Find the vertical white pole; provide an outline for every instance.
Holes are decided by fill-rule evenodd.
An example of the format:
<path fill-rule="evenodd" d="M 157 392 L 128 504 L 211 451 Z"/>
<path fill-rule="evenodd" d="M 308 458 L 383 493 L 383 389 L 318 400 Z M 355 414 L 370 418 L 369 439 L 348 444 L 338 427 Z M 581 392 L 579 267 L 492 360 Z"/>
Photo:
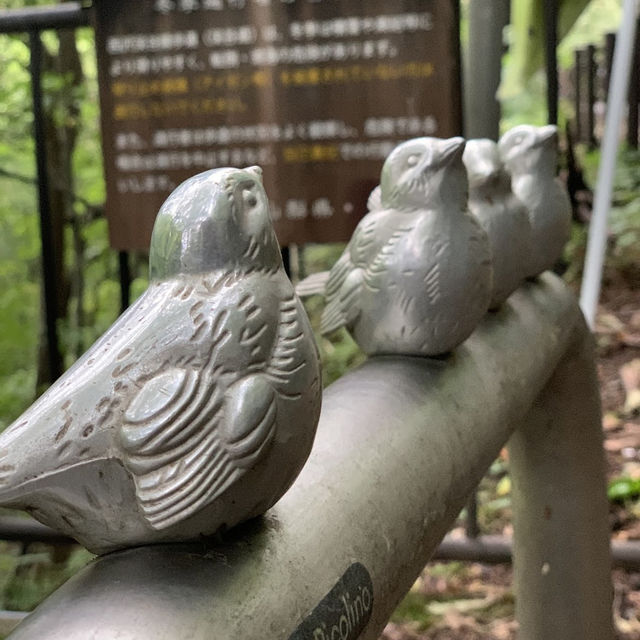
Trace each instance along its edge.
<path fill-rule="evenodd" d="M 607 236 L 607 223 L 611 200 L 616 159 L 619 143 L 619 132 L 624 110 L 634 46 L 638 0 L 625 0 L 623 7 L 623 15 L 616 42 L 603 141 L 595 194 L 594 208 L 590 228 L 580 298 L 580 305 L 590 328 L 594 326 L 600 290 Z"/>

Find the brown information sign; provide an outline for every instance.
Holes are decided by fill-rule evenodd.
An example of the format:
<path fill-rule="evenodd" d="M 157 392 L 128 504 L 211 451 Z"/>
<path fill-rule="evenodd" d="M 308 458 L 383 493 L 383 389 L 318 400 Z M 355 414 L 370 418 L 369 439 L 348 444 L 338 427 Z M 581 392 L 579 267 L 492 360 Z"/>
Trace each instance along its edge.
<path fill-rule="evenodd" d="M 377 184 L 382 162 L 393 147 L 404 139 L 424 135 L 449 136 L 461 133 L 457 1 L 448 0 L 177 0 L 96 0 L 96 23 L 108 211 L 112 247 L 123 250 L 147 248 L 156 212 L 170 191 L 187 177 L 214 167 L 261 165 L 280 243 L 346 240 L 363 214 L 369 191 Z"/>

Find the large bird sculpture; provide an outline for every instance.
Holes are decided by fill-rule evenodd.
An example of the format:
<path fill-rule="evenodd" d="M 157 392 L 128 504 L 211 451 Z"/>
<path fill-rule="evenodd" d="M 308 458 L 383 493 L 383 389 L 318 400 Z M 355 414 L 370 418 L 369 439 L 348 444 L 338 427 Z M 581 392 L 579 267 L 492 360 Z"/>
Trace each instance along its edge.
<path fill-rule="evenodd" d="M 182 184 L 170 196 L 157 215 L 150 248 L 150 286 L 137 302 L 38 400 L 0 436 L 0 505 L 25 509 L 41 521 L 77 539 L 94 552 L 153 542 L 185 540 L 213 533 L 264 512 L 277 501 L 294 480 L 310 452 L 319 415 L 321 390 L 317 351 L 306 315 L 284 271 L 258 167 L 242 170 L 227 168 L 201 173 Z"/>

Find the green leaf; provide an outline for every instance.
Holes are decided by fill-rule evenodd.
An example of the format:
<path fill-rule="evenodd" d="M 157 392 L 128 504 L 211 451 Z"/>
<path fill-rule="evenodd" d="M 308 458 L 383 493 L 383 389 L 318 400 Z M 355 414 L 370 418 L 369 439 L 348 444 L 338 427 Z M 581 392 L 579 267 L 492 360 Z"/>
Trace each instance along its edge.
<path fill-rule="evenodd" d="M 607 494 L 610 501 L 617 502 L 623 502 L 640 496 L 640 478 L 635 479 L 627 477 L 622 477 L 612 480 L 609 484 Z"/>
<path fill-rule="evenodd" d="M 510 59 L 507 67 L 505 79 L 501 88 L 501 96 L 508 97 L 519 93 L 536 72 L 544 68 L 545 35 L 543 5 L 542 0 L 512 0 L 511 5 L 512 22 L 509 34 L 510 50 Z M 615 0 L 559 0 L 558 40 L 562 41 L 579 19 L 583 22 L 581 14 L 585 12 L 584 26 L 580 25 L 579 37 L 572 40 L 577 45 L 584 44 L 583 40 L 597 44 L 604 33 L 619 21 L 620 11 L 620 3 Z M 560 49 L 565 60 L 568 52 L 571 57 L 573 49 Z"/>

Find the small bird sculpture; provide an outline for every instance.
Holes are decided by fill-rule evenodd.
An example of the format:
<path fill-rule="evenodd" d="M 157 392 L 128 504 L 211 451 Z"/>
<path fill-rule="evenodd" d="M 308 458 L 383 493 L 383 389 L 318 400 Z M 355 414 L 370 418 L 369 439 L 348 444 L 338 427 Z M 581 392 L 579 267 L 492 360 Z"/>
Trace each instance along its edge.
<path fill-rule="evenodd" d="M 476 139 L 467 141 L 463 157 L 469 181 L 469 209 L 478 219 L 489 239 L 493 265 L 493 285 L 490 309 L 497 309 L 524 280 L 528 274 L 526 270 L 529 263 L 531 229 L 526 208 L 515 196 L 511 189 L 511 181 L 502 164 L 496 143 L 488 139 Z"/>
<path fill-rule="evenodd" d="M 284 271 L 258 166 L 244 170 L 225 168 L 199 174 L 177 187 L 162 207 L 155 222 L 150 249 L 150 286 L 137 302 L 117 320 L 107 333 L 0 437 L 0 504 L 30 511 L 37 519 L 74 537 L 97 554 L 132 545 L 197 538 L 261 514 L 279 499 L 296 477 L 310 452 L 319 416 L 321 389 L 317 352 L 308 319 Z"/>
<path fill-rule="evenodd" d="M 385 162 L 381 176 L 379 205 L 377 195 L 370 199 L 371 210 L 360 222 L 343 254 L 333 267 L 324 286 L 326 304 L 321 321 L 321 332 L 327 334 L 345 326 L 366 354 L 401 354 L 430 356 L 448 352 L 468 337 L 486 311 L 489 303 L 492 271 L 487 236 L 477 221 L 467 210 L 467 180 L 462 158 L 464 143 L 462 138 L 441 139 L 424 137 L 410 140 L 396 147 Z"/>
<path fill-rule="evenodd" d="M 520 125 L 506 132 L 499 141 L 499 152 L 504 164 L 512 179 L 512 188 L 516 196 L 527 208 L 531 229 L 531 243 L 530 262 L 527 272 L 528 277 L 534 277 L 553 266 L 560 259 L 564 246 L 570 237 L 571 225 L 571 204 L 565 187 L 556 176 L 557 154 L 557 128 L 552 125 L 537 127 L 529 125 Z"/>

